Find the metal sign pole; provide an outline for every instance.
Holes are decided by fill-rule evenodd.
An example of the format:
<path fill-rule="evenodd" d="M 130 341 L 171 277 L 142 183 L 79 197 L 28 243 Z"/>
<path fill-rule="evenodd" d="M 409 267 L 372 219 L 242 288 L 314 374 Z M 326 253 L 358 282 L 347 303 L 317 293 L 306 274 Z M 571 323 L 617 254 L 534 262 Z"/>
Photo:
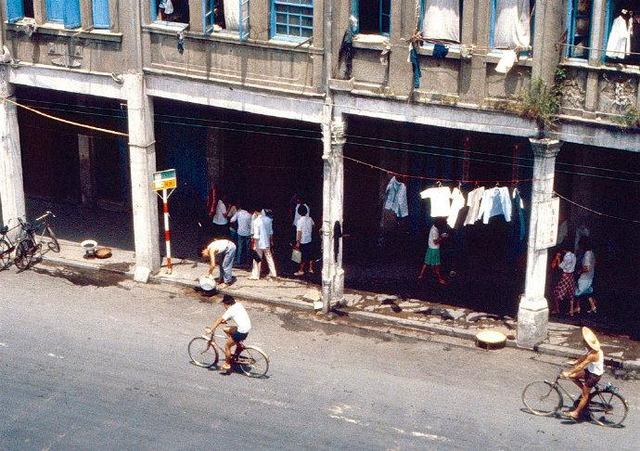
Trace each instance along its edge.
<path fill-rule="evenodd" d="M 162 192 L 163 206 L 164 220 L 165 238 L 166 250 L 167 270 L 167 274 L 172 274 L 171 249 L 170 231 L 169 224 L 168 196 L 168 189 L 163 189 Z"/>

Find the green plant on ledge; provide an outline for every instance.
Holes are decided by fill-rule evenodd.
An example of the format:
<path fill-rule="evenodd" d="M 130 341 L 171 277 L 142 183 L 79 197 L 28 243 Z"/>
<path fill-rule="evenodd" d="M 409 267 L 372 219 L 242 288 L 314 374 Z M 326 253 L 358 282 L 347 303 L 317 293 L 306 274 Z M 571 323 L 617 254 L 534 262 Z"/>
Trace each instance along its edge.
<path fill-rule="evenodd" d="M 538 129 L 538 136 L 542 138 L 555 129 L 562 102 L 563 89 L 566 78 L 566 74 L 563 68 L 558 68 L 555 73 L 554 82 L 550 89 L 540 78 L 534 78 L 528 87 L 523 90 L 519 97 L 519 114 L 536 122 Z"/>
<path fill-rule="evenodd" d="M 634 105 L 628 104 L 625 109 L 624 113 L 620 116 L 616 117 L 615 122 L 623 129 L 638 127 L 640 126 L 640 114 L 638 110 Z"/>

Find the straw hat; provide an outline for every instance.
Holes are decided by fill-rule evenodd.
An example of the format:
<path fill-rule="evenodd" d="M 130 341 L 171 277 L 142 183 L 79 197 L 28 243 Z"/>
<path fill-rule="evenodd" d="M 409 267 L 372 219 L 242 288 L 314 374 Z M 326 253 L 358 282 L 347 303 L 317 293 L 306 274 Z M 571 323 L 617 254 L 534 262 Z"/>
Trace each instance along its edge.
<path fill-rule="evenodd" d="M 599 341 L 593 331 L 587 327 L 582 327 L 582 334 L 585 341 L 591 349 L 595 350 L 596 351 L 600 351 L 600 345 Z"/>

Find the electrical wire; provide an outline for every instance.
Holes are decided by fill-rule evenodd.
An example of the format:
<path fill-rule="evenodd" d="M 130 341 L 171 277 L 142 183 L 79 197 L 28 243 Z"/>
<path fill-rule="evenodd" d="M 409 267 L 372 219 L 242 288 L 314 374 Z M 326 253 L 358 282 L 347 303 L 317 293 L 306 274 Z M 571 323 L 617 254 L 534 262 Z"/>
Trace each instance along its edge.
<path fill-rule="evenodd" d="M 501 155 L 470 150 L 428 145 L 353 135 L 347 135 L 348 137 L 365 139 L 371 141 L 391 142 L 408 146 L 428 148 L 463 153 L 471 153 L 492 156 L 512 160 L 509 162 L 503 162 L 494 160 L 442 154 L 433 152 L 424 152 L 408 149 L 403 149 L 385 146 L 348 142 L 347 145 L 358 145 L 373 148 L 425 155 L 495 164 L 500 164 L 505 166 L 525 168 L 530 168 L 534 166 L 522 164 L 514 164 L 513 160 L 517 159 L 525 161 L 531 161 L 531 159 L 510 155 Z M 178 121 L 158 121 L 166 124 L 217 129 L 236 132 L 261 134 L 270 136 L 274 136 L 321 141 L 321 133 L 305 130 L 305 132 L 318 134 L 315 136 L 306 136 L 250 130 L 246 128 L 238 129 L 226 127 L 218 127 Z M 201 122 L 211 122 L 235 125 L 254 126 L 259 128 L 278 129 L 287 129 L 298 132 L 303 129 L 269 126 L 239 122 L 210 120 L 170 115 L 157 115 L 161 117 L 169 117 L 173 118 L 197 120 Z M 42 113 L 35 109 L 17 103 L 7 99 L 7 101 L 23 107 L 33 112 L 55 120 L 59 120 L 66 123 L 122 136 L 129 136 L 120 132 L 116 132 L 101 128 L 66 120 Z M 557 170 L 556 172 L 566 174 L 635 183 L 640 183 L 640 180 L 634 180 L 581 172 Z M 640 175 L 640 173 L 616 170 L 585 165 L 574 165 L 567 163 L 561 163 L 572 167 L 590 169 L 632 175 Z M 118 119 L 125 119 L 120 114 Z M 94 113 L 82 113 L 86 114 L 96 114 Z"/>

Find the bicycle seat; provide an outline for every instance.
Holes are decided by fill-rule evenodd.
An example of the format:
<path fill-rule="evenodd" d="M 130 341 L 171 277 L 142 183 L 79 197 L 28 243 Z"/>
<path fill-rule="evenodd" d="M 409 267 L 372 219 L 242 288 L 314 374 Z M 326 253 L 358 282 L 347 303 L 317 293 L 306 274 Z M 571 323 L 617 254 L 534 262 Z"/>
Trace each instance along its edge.
<path fill-rule="evenodd" d="M 0 229 L 0 235 L 3 235 L 7 233 L 9 229 L 8 226 L 4 225 L 6 226 L 1 226 Z"/>

